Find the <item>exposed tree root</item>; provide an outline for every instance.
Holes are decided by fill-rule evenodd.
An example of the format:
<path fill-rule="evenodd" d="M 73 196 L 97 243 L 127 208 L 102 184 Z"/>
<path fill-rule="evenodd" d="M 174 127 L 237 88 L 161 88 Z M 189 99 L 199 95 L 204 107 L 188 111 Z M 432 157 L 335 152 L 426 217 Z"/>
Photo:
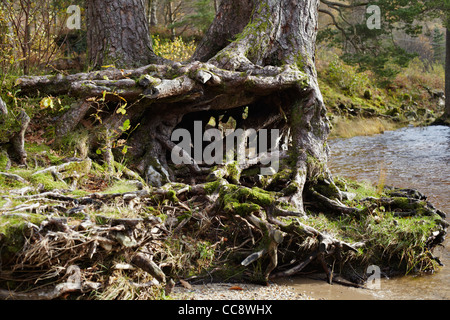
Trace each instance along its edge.
<path fill-rule="evenodd" d="M 246 274 L 249 280 L 263 283 L 276 278 L 293 276 L 315 264 L 326 274 L 329 284 L 339 273 L 327 263 L 343 265 L 355 259 L 350 256 L 361 255 L 359 251 L 368 245 L 363 242 L 349 242 L 327 232 L 308 225 L 309 218 L 292 209 L 283 208 L 283 193 L 233 184 L 222 178 L 194 186 L 173 183 L 160 188 L 143 188 L 139 190 L 121 193 L 96 193 L 76 198 L 58 191 L 42 192 L 35 190 L 33 194 L 18 196 L 29 203 L 2 210 L 2 217 L 19 217 L 28 221 L 39 212 L 44 218 L 40 224 L 27 223 L 21 232 L 25 242 L 18 252 L 6 254 L 7 238 L 1 237 L 3 262 L 0 277 L 0 282 L 14 280 L 18 289 L 0 290 L 0 299 L 57 299 L 69 294 L 83 295 L 91 291 L 102 292 L 107 284 L 103 278 L 90 274 L 89 269 L 99 264 L 107 264 L 117 258 L 149 275 L 153 279 L 148 288 L 159 285 L 167 286 L 180 276 L 172 260 L 181 258 L 168 255 L 166 244 L 177 239 L 183 243 L 185 235 L 192 235 L 196 240 L 203 239 L 213 242 L 215 260 L 209 266 L 217 272 L 224 263 Z M 370 203 L 375 206 L 388 206 L 397 203 L 395 217 L 402 218 L 402 212 L 409 212 L 411 204 L 417 206 L 416 196 L 400 190 L 393 190 L 396 197 L 365 199 L 360 203 Z M 429 236 L 427 244 L 430 250 L 442 243 L 447 226 L 431 204 L 426 203 L 418 214 L 433 215 L 439 225 Z M 323 195 L 311 193 L 315 202 L 325 208 L 331 208 L 331 212 L 339 211 L 341 215 L 355 217 L 371 214 L 366 210 L 358 210 L 333 202 Z M 111 206 L 119 208 L 131 208 L 142 216 L 130 218 L 118 218 L 105 215 L 104 211 Z M 164 221 L 152 214 L 144 213 L 147 207 L 159 207 L 166 216 Z M 19 288 L 43 281 L 45 288 L 22 292 Z M 399 199 L 408 199 L 402 208 Z M 46 284 L 49 280 L 57 285 Z"/>

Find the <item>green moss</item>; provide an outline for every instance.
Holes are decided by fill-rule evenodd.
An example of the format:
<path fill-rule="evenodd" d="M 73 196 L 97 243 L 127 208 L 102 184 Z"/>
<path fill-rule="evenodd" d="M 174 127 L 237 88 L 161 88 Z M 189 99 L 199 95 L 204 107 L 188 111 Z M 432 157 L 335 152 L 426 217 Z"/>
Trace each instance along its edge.
<path fill-rule="evenodd" d="M 171 191 L 168 191 L 167 196 L 167 200 L 168 198 L 171 202 L 175 203 L 178 203 L 179 201 L 179 199 L 178 199 L 175 191 L 173 190 L 169 190 Z"/>
<path fill-rule="evenodd" d="M 81 176 L 86 175 L 90 172 L 92 164 L 92 162 L 89 158 L 80 162 L 72 162 L 67 165 L 61 173 L 63 178 L 70 177 L 74 175 L 75 173 Z"/>
<path fill-rule="evenodd" d="M 221 180 L 220 179 L 212 182 L 209 182 L 204 185 L 204 189 L 207 194 L 210 195 L 216 192 L 219 188 L 221 184 Z"/>
<path fill-rule="evenodd" d="M 0 190 L 2 190 L 6 191 L 12 189 L 16 189 L 21 188 L 26 186 L 27 185 L 14 179 L 9 178 L 2 175 L 0 175 Z"/>
<path fill-rule="evenodd" d="M 63 181 L 59 180 L 55 180 L 51 173 L 43 173 L 41 174 L 31 175 L 29 180 L 33 185 L 37 185 L 42 184 L 45 190 L 49 191 L 57 189 L 67 189 L 68 187 L 67 183 Z"/>
<path fill-rule="evenodd" d="M 56 137 L 56 148 L 59 148 L 59 152 L 68 156 L 74 156 L 84 158 L 88 155 L 89 149 L 89 145 L 90 135 L 93 133 L 86 129 L 78 129 L 80 130 L 71 131 L 62 137 Z"/>
<path fill-rule="evenodd" d="M 224 210 L 230 213 L 236 213 L 240 215 L 244 215 L 261 210 L 266 207 L 270 206 L 275 200 L 275 194 L 256 187 L 252 188 L 241 187 L 234 185 L 225 185 L 220 188 L 219 194 L 223 204 Z"/>
<path fill-rule="evenodd" d="M 251 189 L 247 188 L 241 188 L 239 191 L 240 197 L 241 197 L 246 200 L 249 200 L 255 203 L 264 207 L 266 207 L 272 204 L 275 200 L 275 198 L 273 194 L 257 187 L 255 187 Z"/>
<path fill-rule="evenodd" d="M 41 225 L 39 224 L 47 218 L 41 215 L 35 214 L 28 214 L 23 216 L 15 215 L 0 215 L 0 257 L 6 261 L 21 250 L 24 244 L 25 239 L 24 236 L 24 232 L 27 228 L 27 224 L 31 223 L 35 225 Z"/>
<path fill-rule="evenodd" d="M 292 182 L 288 184 L 288 186 L 282 189 L 281 192 L 283 195 L 288 196 L 293 195 L 300 190 L 298 183 Z"/>
<path fill-rule="evenodd" d="M 239 184 L 240 176 L 240 172 L 237 162 L 233 162 L 226 165 L 226 170 L 227 174 L 226 175 L 228 179 L 229 179 L 231 183 Z"/>
<path fill-rule="evenodd" d="M 232 200 L 234 200 L 234 199 L 226 197 L 224 197 L 225 207 L 224 205 L 224 210 L 227 212 L 232 212 L 239 215 L 244 216 L 261 210 L 261 208 L 259 205 L 252 203 L 240 203 Z"/>
<path fill-rule="evenodd" d="M 136 185 L 127 181 L 125 181 L 119 180 L 114 183 L 105 190 L 104 191 L 105 194 L 111 194 L 120 193 L 133 192 L 137 190 Z"/>
<path fill-rule="evenodd" d="M 417 216 L 428 215 L 432 215 L 434 214 L 433 210 L 429 209 L 426 201 L 421 201 L 405 198 L 407 197 L 394 197 L 393 204 L 391 205 L 391 209 L 395 210 L 396 209 L 401 209 L 407 211 L 415 211 Z"/>
<path fill-rule="evenodd" d="M 0 171 L 4 171 L 6 169 L 8 162 L 8 156 L 5 150 L 0 150 Z"/>
<path fill-rule="evenodd" d="M 338 195 L 340 190 L 339 189 L 333 182 L 323 178 L 324 177 L 320 177 L 319 179 L 318 177 L 317 183 L 314 187 L 314 191 L 315 190 L 321 194 L 329 198 L 334 198 Z"/>

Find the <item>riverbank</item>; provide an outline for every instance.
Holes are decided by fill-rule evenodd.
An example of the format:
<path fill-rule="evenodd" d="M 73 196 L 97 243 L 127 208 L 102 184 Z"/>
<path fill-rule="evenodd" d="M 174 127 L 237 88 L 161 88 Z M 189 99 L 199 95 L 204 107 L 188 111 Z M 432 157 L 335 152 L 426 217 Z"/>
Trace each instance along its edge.
<path fill-rule="evenodd" d="M 67 159 L 45 145 L 26 145 L 33 164 L 28 168 L 12 167 L 6 175 L 1 175 L 0 224 L 2 264 L 0 297 L 13 297 L 16 290 L 18 297 L 32 297 L 21 291 L 35 287 L 34 281 L 40 282 L 40 286 L 50 286 L 59 278 L 66 279 L 76 275 L 81 283 L 77 297 L 83 299 L 160 299 L 166 297 L 165 284 L 170 278 L 177 282 L 194 276 L 225 281 L 229 279 L 242 283 L 235 285 L 244 288 L 245 284 L 262 280 L 252 277 L 268 263 L 263 259 L 246 267 L 240 265 L 244 258 L 253 252 L 246 251 L 234 257 L 230 254 L 238 247 L 230 242 L 241 241 L 225 233 L 214 236 L 210 231 L 226 230 L 231 221 L 224 215 L 206 217 L 200 204 L 196 205 L 183 197 L 182 186 L 171 189 L 161 189 L 152 196 L 142 181 L 130 179 L 131 173 L 117 164 L 121 176 L 107 178 L 109 172 L 91 160 Z M 348 266 L 341 270 L 348 276 L 353 269 L 359 277 L 363 277 L 366 265 L 375 263 L 384 267 L 384 272 L 403 270 L 433 270 L 436 266 L 433 259 L 423 250 L 444 231 L 436 211 L 414 195 L 410 197 L 406 191 L 398 191 L 394 198 L 389 198 L 395 190 L 382 189 L 348 180 L 336 179 L 336 183 L 347 198 L 343 204 L 352 208 L 352 214 L 332 215 L 310 210 L 307 218 L 290 219 L 281 217 L 282 222 L 302 225 L 316 233 L 304 238 L 305 252 L 312 252 L 319 244 L 317 240 L 324 232 L 353 249 L 341 256 L 341 262 Z M 221 293 L 230 298 L 245 294 L 261 299 L 280 291 L 280 286 L 255 286 L 242 290 L 231 290 L 225 286 Z M 279 253 L 280 265 L 293 263 L 281 257 L 289 253 L 289 241 L 284 241 Z M 295 292 L 285 287 L 278 296 L 283 295 L 297 299 L 306 298 L 304 292 Z M 136 253 L 135 249 L 143 243 L 152 255 L 152 261 Z M 198 290 L 193 292 L 199 299 L 211 292 Z M 320 262 L 312 259 L 311 268 L 320 271 Z M 330 255 L 328 263 L 334 264 L 334 257 Z M 258 198 L 266 194 L 258 190 Z"/>
<path fill-rule="evenodd" d="M 403 188 L 414 188 L 428 196 L 428 200 L 447 214 L 446 222 L 450 222 L 450 201 L 450 168 L 448 167 L 450 127 L 446 126 L 439 126 L 417 127 L 410 126 L 396 131 L 386 132 L 385 134 L 365 137 L 356 137 L 348 139 L 337 139 L 330 142 L 331 153 L 329 164 L 333 174 L 360 181 L 366 181 L 370 184 L 377 185 L 381 182 L 385 184 Z M 444 266 L 434 273 L 421 275 L 413 274 L 406 276 L 387 279 L 383 278 L 378 296 L 383 299 L 401 299 L 446 300 L 450 299 L 450 243 L 448 238 L 444 243 L 444 247 L 439 247 L 434 253 L 440 260 Z"/>
<path fill-rule="evenodd" d="M 450 183 L 448 170 L 442 162 L 446 157 L 446 138 L 450 132 L 446 127 L 430 127 L 418 128 L 410 126 L 399 131 L 371 137 L 357 137 L 353 139 L 338 139 L 330 141 L 332 152 L 330 160 L 330 167 L 333 173 L 357 180 L 366 181 L 370 184 L 376 185 L 380 183 L 380 178 L 384 178 L 384 183 L 401 187 L 413 187 L 428 195 L 428 199 L 446 213 L 450 213 L 450 205 L 448 201 L 450 189 L 448 187 Z M 435 254 L 445 266 L 433 274 L 415 274 L 390 278 L 381 277 L 380 288 L 372 290 L 348 287 L 336 284 L 330 286 L 323 277 L 319 280 L 320 275 L 287 278 L 276 281 L 277 285 L 286 286 L 290 292 L 299 293 L 300 297 L 286 295 L 290 300 L 305 297 L 309 299 L 322 300 L 446 300 L 450 299 L 450 247 L 447 239 L 443 247 L 438 249 Z M 251 294 L 238 291 L 226 290 L 233 286 L 239 287 L 243 285 L 230 284 L 219 286 L 226 293 L 222 296 L 219 292 L 209 291 L 207 286 L 195 286 L 192 292 L 182 287 L 179 290 L 191 292 L 190 298 L 194 299 L 239 299 L 243 296 L 253 298 Z M 257 286 L 255 291 L 249 291 L 256 294 L 261 287 Z M 259 299 L 267 299 L 266 295 L 262 294 Z M 200 292 L 209 292 L 205 298 Z M 421 172 L 430 174 L 420 175 Z"/>
<path fill-rule="evenodd" d="M 326 106 L 328 110 L 328 116 L 333 126 L 330 138 L 347 138 L 355 136 L 376 134 L 391 130 L 395 130 L 409 125 L 424 126 L 434 123 L 444 112 L 445 101 L 444 96 L 444 70 L 440 65 L 427 66 L 418 58 L 414 59 L 404 68 L 387 80 L 383 82 L 369 71 L 362 71 L 356 66 L 348 65 L 331 50 L 324 48 L 320 48 L 317 53 L 317 69 L 320 88 Z"/>
<path fill-rule="evenodd" d="M 197 275 L 209 278 L 213 272 L 215 279 L 255 282 L 261 282 L 262 271 L 268 260 L 255 260 L 245 268 L 240 263 L 254 252 L 248 249 L 237 255 L 232 256 L 233 250 L 241 249 L 235 233 L 222 233 L 231 226 L 240 232 L 243 226 L 223 214 L 208 216 L 204 202 L 191 201 L 186 195 L 191 188 L 181 184 L 172 184 L 157 190 L 148 187 L 142 179 L 122 163 L 115 163 L 113 174 L 104 166 L 86 157 L 83 137 L 74 135 L 65 138 L 63 147 L 52 145 L 53 136 L 44 130 L 33 130 L 42 126 L 41 117 L 37 116 L 27 137 L 26 149 L 28 153 L 27 167 L 10 166 L 5 157 L 0 157 L 0 197 L 0 238 L 3 267 L 11 263 L 11 269 L 3 269 L 0 275 L 0 285 L 11 290 L 28 289 L 27 284 L 44 278 L 41 287 L 55 282 L 57 278 L 70 276 L 61 272 L 82 271 L 87 289 L 80 288 L 81 294 L 78 299 L 162 299 L 165 294 L 164 284 L 169 278 L 177 281 Z M 443 230 L 437 212 L 428 206 L 419 195 L 411 195 L 401 192 L 394 196 L 380 182 L 374 186 L 338 178 L 333 182 L 342 192 L 342 198 L 328 203 L 331 207 L 311 208 L 312 201 L 307 201 L 308 219 L 281 217 L 281 228 L 312 228 L 313 233 L 302 238 L 304 254 L 301 258 L 308 260 L 308 254 L 317 249 L 325 233 L 350 249 L 340 262 L 347 265 L 346 271 L 357 268 L 356 277 L 363 282 L 366 268 L 371 262 L 386 266 L 387 272 L 435 270 L 436 266 L 434 259 L 424 251 Z M 381 110 L 372 113 L 366 109 L 340 104 L 328 115 L 335 127 L 331 137 L 377 133 L 411 123 L 405 120 L 405 112 L 386 115 Z M 270 202 L 274 194 L 257 188 L 249 189 L 228 184 L 233 194 L 243 190 L 244 202 L 236 196 L 226 198 L 240 209 L 252 210 Z M 144 269 L 135 265 L 134 249 L 143 240 L 151 239 L 149 260 L 143 259 Z M 212 193 L 217 184 L 209 184 L 202 187 L 207 196 L 215 196 L 225 204 L 225 192 Z M 279 257 L 288 256 L 293 250 L 286 240 Z M 250 233 L 241 232 L 244 237 L 252 237 L 242 243 L 247 244 L 255 237 L 250 225 Z M 287 266 L 299 262 L 298 257 L 279 262 Z M 330 214 L 334 209 L 349 207 L 346 214 Z M 267 296 L 271 293 L 260 286 L 255 295 Z M 318 258 L 310 267 L 316 270 L 322 267 Z M 32 276 L 22 283 L 26 267 Z M 74 261 L 80 264 L 79 269 L 69 269 Z M 335 262 L 331 252 L 328 262 L 331 268 Z M 236 290 L 254 294 L 254 289 Z M 282 181 L 284 172 L 280 172 L 276 179 Z M 241 293 L 230 291 L 227 296 Z M 77 154 L 84 154 L 84 158 L 76 158 Z M 322 191 L 334 193 L 334 189 Z"/>
<path fill-rule="evenodd" d="M 298 292 L 288 285 L 283 285 L 274 283 L 264 286 L 247 283 L 214 283 L 199 285 L 194 285 L 186 284 L 175 287 L 169 299 L 180 300 L 261 300 L 314 300 L 306 294 Z"/>

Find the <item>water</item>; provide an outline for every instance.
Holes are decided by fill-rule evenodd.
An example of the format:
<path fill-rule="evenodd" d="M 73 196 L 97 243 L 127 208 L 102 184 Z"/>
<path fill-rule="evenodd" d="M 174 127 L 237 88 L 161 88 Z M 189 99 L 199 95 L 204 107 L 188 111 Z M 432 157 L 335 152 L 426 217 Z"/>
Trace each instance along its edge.
<path fill-rule="evenodd" d="M 357 180 L 367 180 L 375 184 L 384 178 L 386 185 L 404 188 L 411 188 L 416 189 L 428 196 L 429 200 L 438 208 L 447 213 L 447 221 L 450 221 L 450 205 L 448 201 L 450 197 L 450 127 L 438 126 L 433 126 L 422 128 L 410 127 L 378 135 L 366 137 L 356 137 L 348 139 L 338 139 L 330 141 L 331 155 L 329 166 L 333 174 Z M 445 266 L 438 272 L 432 275 L 420 276 L 408 276 L 399 278 L 382 280 L 380 290 L 365 290 L 341 287 L 335 285 L 331 286 L 321 282 L 302 279 L 287 280 L 289 285 L 316 298 L 335 299 L 435 299 L 450 299 L 450 241 L 447 236 L 444 249 L 435 252 Z"/>

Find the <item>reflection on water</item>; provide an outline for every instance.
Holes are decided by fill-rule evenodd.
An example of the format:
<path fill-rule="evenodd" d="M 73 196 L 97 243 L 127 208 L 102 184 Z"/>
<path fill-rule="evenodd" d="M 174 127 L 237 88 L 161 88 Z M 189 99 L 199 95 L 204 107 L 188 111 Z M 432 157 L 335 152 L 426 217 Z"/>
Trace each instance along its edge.
<path fill-rule="evenodd" d="M 450 128 L 442 126 L 433 126 L 424 128 L 415 128 L 411 127 L 375 136 L 333 140 L 329 142 L 331 150 L 330 161 L 330 168 L 333 174 L 358 180 L 367 180 L 376 184 L 384 175 L 386 185 L 404 188 L 414 188 L 427 195 L 429 200 L 437 207 L 447 213 L 447 220 L 449 220 L 450 208 L 448 201 L 450 194 Z M 411 277 L 383 281 L 381 290 L 377 292 L 377 296 L 384 299 L 450 299 L 450 241 L 446 239 L 446 248 L 439 253 L 441 260 L 446 266 L 439 272 L 431 276 Z"/>

